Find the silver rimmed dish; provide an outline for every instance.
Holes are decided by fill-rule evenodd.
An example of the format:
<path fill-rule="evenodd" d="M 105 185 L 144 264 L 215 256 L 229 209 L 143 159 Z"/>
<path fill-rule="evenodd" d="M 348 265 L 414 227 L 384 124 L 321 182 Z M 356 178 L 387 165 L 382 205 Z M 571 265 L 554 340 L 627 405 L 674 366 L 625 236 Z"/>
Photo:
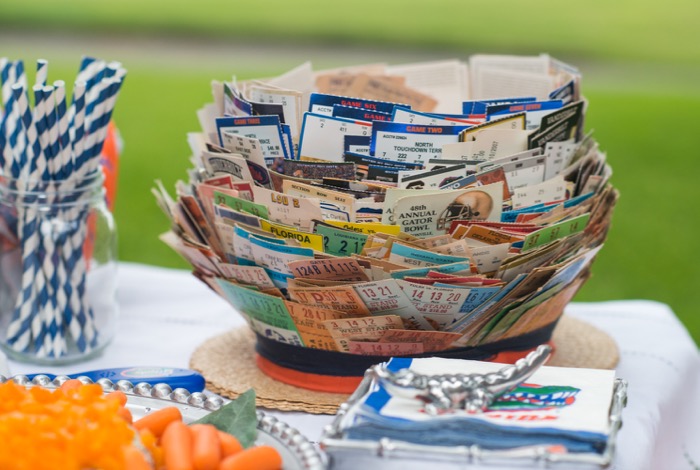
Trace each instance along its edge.
<path fill-rule="evenodd" d="M 173 389 L 167 384 L 152 385 L 145 383 L 134 384 L 123 379 L 115 383 L 108 379 L 99 379 L 96 383 L 85 376 L 77 379 L 86 384 L 98 383 L 105 392 L 119 390 L 127 394 L 127 406 L 135 420 L 154 410 L 173 405 L 180 410 L 186 423 L 193 422 L 222 407 L 227 401 L 218 396 L 197 392 L 192 393 L 182 388 Z M 277 449 L 282 457 L 284 470 L 323 470 L 327 468 L 327 460 L 324 454 L 296 429 L 281 421 L 258 410 L 257 415 L 258 421 L 257 426 L 258 432 L 256 444 L 272 446 Z M 46 388 L 56 388 L 70 378 L 66 376 L 58 376 L 52 380 L 44 375 L 38 375 L 30 380 L 27 376 L 19 375 L 9 378 L 0 375 L 0 384 L 10 380 L 22 386 L 38 386 Z"/>

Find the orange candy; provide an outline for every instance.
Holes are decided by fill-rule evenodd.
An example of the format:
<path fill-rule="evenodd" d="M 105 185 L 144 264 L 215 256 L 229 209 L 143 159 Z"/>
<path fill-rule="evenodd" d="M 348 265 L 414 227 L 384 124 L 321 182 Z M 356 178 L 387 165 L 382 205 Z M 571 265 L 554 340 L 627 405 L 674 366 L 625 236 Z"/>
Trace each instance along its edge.
<path fill-rule="evenodd" d="M 105 398 L 99 385 L 79 385 L 72 383 L 63 389 L 51 390 L 34 387 L 28 389 L 11 382 L 0 385 L 0 441 L 4 450 L 0 454 L 0 469 L 54 470 L 59 467 L 68 470 L 78 470 L 86 468 L 99 468 L 105 470 L 122 470 L 125 466 L 125 458 L 132 453 L 131 447 L 135 433 L 120 415 L 121 406 L 118 400 Z"/>

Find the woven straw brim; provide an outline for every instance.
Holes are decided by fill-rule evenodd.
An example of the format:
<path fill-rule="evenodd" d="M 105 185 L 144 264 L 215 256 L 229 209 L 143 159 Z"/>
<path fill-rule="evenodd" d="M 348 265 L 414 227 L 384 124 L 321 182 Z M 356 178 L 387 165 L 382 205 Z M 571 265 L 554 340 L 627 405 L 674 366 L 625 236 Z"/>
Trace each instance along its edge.
<path fill-rule="evenodd" d="M 259 370 L 255 361 L 255 338 L 249 327 L 240 327 L 208 340 L 195 350 L 191 358 L 190 367 L 200 372 L 206 379 L 208 389 L 225 397 L 234 398 L 251 388 L 255 389 L 258 406 L 285 411 L 301 411 L 317 414 L 334 414 L 340 404 L 347 400 L 348 395 L 312 391 L 285 384 L 269 377 Z M 619 359 L 618 349 L 613 339 L 607 334 L 585 322 L 563 315 L 552 336 L 555 351 L 548 364 L 552 366 L 586 368 L 611 369 L 615 367 Z"/>

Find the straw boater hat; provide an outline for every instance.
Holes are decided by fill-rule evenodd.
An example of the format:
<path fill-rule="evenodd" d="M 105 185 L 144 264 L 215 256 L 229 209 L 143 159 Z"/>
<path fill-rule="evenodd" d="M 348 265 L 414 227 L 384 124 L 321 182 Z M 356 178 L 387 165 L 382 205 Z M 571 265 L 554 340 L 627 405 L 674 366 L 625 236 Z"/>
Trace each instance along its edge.
<path fill-rule="evenodd" d="M 334 414 L 340 404 L 348 399 L 349 393 L 334 393 L 312 390 L 282 382 L 265 373 L 260 367 L 261 357 L 256 351 L 256 339 L 254 333 L 246 325 L 205 341 L 193 354 L 190 363 L 191 368 L 203 374 L 207 381 L 207 389 L 233 399 L 250 388 L 255 388 L 258 406 L 286 411 L 301 411 L 319 414 Z M 609 335 L 585 322 L 563 314 L 559 320 L 550 341 L 555 351 L 547 364 L 551 366 L 611 369 L 615 367 L 619 359 L 619 353 L 615 342 Z"/>

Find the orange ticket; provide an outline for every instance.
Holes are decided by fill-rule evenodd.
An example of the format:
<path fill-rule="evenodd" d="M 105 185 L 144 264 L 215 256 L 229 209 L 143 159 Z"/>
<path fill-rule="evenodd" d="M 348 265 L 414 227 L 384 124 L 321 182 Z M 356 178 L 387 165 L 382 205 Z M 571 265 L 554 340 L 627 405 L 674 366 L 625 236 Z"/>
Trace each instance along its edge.
<path fill-rule="evenodd" d="M 291 299 L 301 303 L 327 308 L 353 314 L 357 314 L 370 315 L 370 311 L 359 296 L 351 286 L 334 286 L 330 287 L 289 287 L 288 291 Z"/>
<path fill-rule="evenodd" d="M 369 279 L 356 259 L 349 257 L 336 257 L 338 258 L 297 260 L 290 262 L 289 266 L 295 278 L 309 278 L 342 281 L 368 281 Z"/>
<path fill-rule="evenodd" d="M 292 318 L 305 345 L 312 348 L 337 351 L 338 349 L 335 341 L 323 324 L 322 322 L 327 320 L 348 318 L 348 314 L 338 311 L 313 306 L 305 305 L 296 302 L 286 301 L 285 303 Z"/>
<path fill-rule="evenodd" d="M 482 244 L 495 245 L 506 243 L 513 243 L 522 241 L 524 237 L 513 235 L 481 226 L 477 225 L 471 225 L 462 238 L 473 240 L 482 243 Z"/>

